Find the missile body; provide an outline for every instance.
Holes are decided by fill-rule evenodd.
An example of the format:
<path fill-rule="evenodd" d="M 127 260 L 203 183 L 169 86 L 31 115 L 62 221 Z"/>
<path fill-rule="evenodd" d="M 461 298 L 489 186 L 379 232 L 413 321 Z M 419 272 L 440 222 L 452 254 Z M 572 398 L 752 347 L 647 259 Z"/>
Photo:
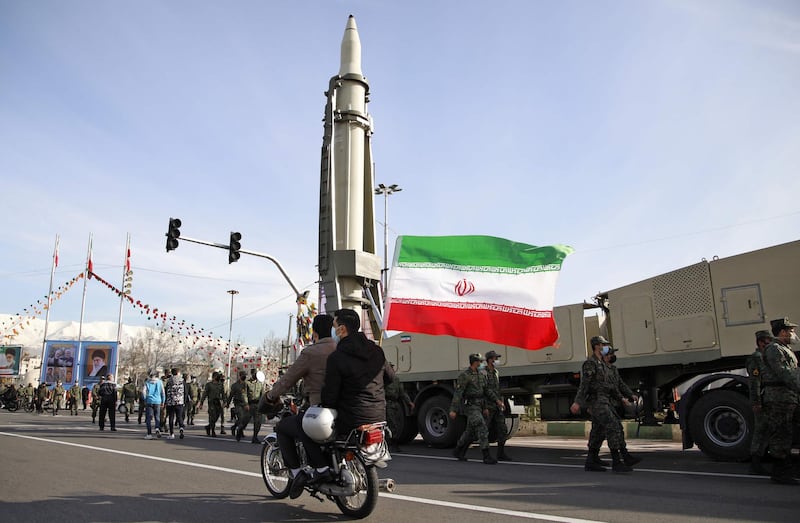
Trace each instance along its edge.
<path fill-rule="evenodd" d="M 373 202 L 374 175 L 371 148 L 372 120 L 367 110 L 369 85 L 361 70 L 361 45 L 354 17 L 350 15 L 341 44 L 340 72 L 330 80 L 325 111 L 321 169 L 320 192 L 319 266 L 320 280 L 320 309 L 329 313 L 339 308 L 350 308 L 360 313 L 363 305 L 370 303 L 365 291 L 378 303 L 375 284 L 380 280 L 381 262 L 375 251 L 374 207 Z"/>

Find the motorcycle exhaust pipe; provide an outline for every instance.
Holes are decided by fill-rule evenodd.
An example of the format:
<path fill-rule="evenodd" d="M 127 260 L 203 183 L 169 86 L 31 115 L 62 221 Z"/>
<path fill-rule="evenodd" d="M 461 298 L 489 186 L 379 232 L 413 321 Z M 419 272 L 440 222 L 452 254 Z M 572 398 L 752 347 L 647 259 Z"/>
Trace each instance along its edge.
<path fill-rule="evenodd" d="M 385 492 L 390 493 L 394 491 L 395 487 L 395 480 L 388 478 L 386 479 L 379 479 L 379 490 Z"/>

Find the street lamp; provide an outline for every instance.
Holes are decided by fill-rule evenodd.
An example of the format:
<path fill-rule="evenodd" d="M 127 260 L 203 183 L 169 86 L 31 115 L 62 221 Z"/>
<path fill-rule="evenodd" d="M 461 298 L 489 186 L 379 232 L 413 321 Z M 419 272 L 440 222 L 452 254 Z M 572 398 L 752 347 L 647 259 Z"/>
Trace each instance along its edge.
<path fill-rule="evenodd" d="M 240 292 L 236 290 L 229 290 L 227 291 L 231 296 L 231 304 L 230 319 L 229 328 L 228 351 L 228 379 L 230 382 L 231 375 L 232 353 L 232 348 L 231 344 L 232 340 L 232 330 L 233 308 L 234 296 Z"/>
<path fill-rule="evenodd" d="M 377 195 L 384 194 L 384 267 L 382 271 L 382 281 L 383 291 L 385 295 L 387 287 L 388 268 L 388 197 L 389 195 L 402 190 L 403 189 L 396 184 L 394 184 L 387 186 L 383 184 L 379 184 L 374 193 Z"/>

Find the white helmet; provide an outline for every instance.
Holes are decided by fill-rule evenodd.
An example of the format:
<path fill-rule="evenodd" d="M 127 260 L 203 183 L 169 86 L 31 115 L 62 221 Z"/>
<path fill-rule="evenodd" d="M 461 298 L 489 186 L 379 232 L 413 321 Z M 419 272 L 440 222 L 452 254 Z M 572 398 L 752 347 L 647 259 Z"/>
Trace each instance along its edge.
<path fill-rule="evenodd" d="M 307 409 L 302 420 L 302 427 L 304 432 L 314 441 L 318 443 L 324 443 L 330 440 L 335 436 L 334 423 L 337 413 L 335 409 L 314 406 Z"/>

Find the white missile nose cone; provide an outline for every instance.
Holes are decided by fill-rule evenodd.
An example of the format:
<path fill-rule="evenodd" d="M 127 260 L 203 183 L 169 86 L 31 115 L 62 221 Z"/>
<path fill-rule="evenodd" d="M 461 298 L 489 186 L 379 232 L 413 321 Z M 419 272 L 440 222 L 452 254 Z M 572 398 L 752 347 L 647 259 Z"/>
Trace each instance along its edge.
<path fill-rule="evenodd" d="M 341 55 L 339 76 L 343 76 L 349 74 L 356 74 L 363 77 L 361 66 L 361 45 L 354 16 L 350 14 L 341 45 Z"/>

